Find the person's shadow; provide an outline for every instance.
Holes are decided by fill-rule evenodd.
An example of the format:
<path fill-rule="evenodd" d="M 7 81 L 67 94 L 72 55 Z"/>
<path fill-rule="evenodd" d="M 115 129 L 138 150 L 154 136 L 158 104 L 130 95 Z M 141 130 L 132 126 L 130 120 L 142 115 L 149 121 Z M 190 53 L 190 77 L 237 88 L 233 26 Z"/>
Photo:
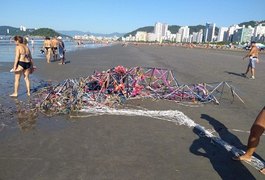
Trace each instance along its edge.
<path fill-rule="evenodd" d="M 190 152 L 196 155 L 205 157 L 209 159 L 214 169 L 219 175 L 223 179 L 256 179 L 243 164 L 239 161 L 234 161 L 230 158 L 232 158 L 232 154 L 227 152 L 228 151 L 216 143 L 212 143 L 212 139 L 202 136 L 202 132 L 198 128 L 194 127 L 193 132 L 199 136 L 199 138 L 193 141 L 192 145 L 190 147 Z M 205 114 L 201 114 L 201 118 L 206 120 L 212 125 L 214 129 L 219 135 L 221 139 L 238 148 L 242 149 L 244 146 L 237 137 L 230 132 L 228 130 L 224 125 L 217 120 Z"/>
<path fill-rule="evenodd" d="M 244 75 L 245 74 L 233 72 L 227 71 L 223 71 L 226 73 L 230 75 L 233 75 L 245 78 L 247 77 Z"/>

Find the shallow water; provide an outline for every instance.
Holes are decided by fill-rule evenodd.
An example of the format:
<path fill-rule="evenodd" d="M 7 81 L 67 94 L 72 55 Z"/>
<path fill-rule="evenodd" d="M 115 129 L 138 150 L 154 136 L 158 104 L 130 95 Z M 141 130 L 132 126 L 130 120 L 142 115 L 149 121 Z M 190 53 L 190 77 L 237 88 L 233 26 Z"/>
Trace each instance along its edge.
<path fill-rule="evenodd" d="M 56 118 L 62 121 L 56 121 L 52 123 L 49 118 L 39 113 L 34 107 L 31 102 L 33 97 L 28 97 L 26 91 L 25 83 L 22 76 L 20 81 L 19 94 L 17 98 L 12 98 L 8 96 L 13 92 L 13 88 L 14 74 L 9 72 L 2 72 L 0 75 L 0 85 L 1 89 L 0 94 L 0 128 L 1 138 L 7 137 L 11 134 L 19 132 L 29 132 L 33 130 L 40 129 L 47 129 L 44 131 L 51 131 L 60 129 L 64 127 L 70 122 L 63 120 L 66 118 L 62 117 Z M 32 95 L 39 89 L 43 87 L 48 83 L 40 79 L 36 75 L 30 75 L 31 85 L 31 93 Z"/>
<path fill-rule="evenodd" d="M 14 58 L 15 48 L 15 44 L 13 41 L 7 40 L 0 40 L 0 62 L 13 62 Z M 66 51 L 74 51 L 82 49 L 98 48 L 106 46 L 106 44 L 101 44 L 85 43 L 81 45 L 78 46 L 76 42 L 74 41 L 68 40 L 64 40 Z M 30 44 L 32 43 L 30 41 L 28 45 L 31 51 L 33 59 L 34 58 L 44 58 L 44 54 L 40 53 L 42 52 L 40 51 L 43 45 L 43 40 L 34 40 L 34 45 Z"/>

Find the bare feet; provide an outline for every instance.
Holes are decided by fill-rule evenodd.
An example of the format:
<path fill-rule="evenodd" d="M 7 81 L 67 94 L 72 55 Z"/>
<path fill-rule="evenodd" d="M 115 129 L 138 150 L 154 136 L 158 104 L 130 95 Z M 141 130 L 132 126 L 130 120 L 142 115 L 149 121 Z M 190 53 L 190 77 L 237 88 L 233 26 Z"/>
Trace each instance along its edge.
<path fill-rule="evenodd" d="M 13 93 L 14 94 L 8 95 L 11 97 L 17 97 L 17 94 Z"/>
<path fill-rule="evenodd" d="M 265 168 L 264 168 L 260 170 L 259 171 L 259 172 L 265 175 Z"/>
<path fill-rule="evenodd" d="M 28 96 L 30 96 L 30 93 L 27 93 Z"/>
<path fill-rule="evenodd" d="M 236 156 L 232 158 L 233 160 L 244 161 L 251 161 L 251 156 L 249 156 L 245 154 L 243 155 L 236 157 L 238 156 Z"/>

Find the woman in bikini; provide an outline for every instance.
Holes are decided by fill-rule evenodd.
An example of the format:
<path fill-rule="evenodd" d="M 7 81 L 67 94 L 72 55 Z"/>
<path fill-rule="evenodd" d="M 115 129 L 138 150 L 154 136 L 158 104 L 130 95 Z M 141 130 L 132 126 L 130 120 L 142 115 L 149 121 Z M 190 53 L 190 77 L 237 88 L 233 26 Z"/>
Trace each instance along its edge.
<path fill-rule="evenodd" d="M 52 52 L 51 45 L 51 41 L 49 37 L 45 37 L 44 44 L 43 42 L 43 47 L 45 50 L 47 63 L 50 63 L 51 53 Z"/>
<path fill-rule="evenodd" d="M 26 85 L 27 91 L 27 95 L 30 96 L 30 81 L 29 77 L 31 64 L 32 62 L 32 58 L 31 53 L 28 47 L 24 44 L 23 43 L 23 38 L 20 36 L 15 36 L 14 38 L 16 45 L 15 53 L 15 57 L 13 69 L 15 77 L 14 84 L 14 93 L 9 96 L 13 97 L 17 97 L 18 95 L 18 91 L 20 79 L 23 73 Z"/>

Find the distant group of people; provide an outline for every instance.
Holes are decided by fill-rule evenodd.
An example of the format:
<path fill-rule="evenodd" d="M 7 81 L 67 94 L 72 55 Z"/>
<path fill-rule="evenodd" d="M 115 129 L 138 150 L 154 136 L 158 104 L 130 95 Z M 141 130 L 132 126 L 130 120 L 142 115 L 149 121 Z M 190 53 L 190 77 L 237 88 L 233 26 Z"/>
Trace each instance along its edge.
<path fill-rule="evenodd" d="M 53 55 L 53 60 L 56 61 L 59 55 L 61 62 L 58 64 L 65 64 L 65 46 L 61 36 L 57 37 L 53 37 L 52 40 L 50 37 L 46 37 L 43 44 L 43 50 L 46 56 L 47 63 L 50 63 L 51 61 L 51 55 Z"/>

